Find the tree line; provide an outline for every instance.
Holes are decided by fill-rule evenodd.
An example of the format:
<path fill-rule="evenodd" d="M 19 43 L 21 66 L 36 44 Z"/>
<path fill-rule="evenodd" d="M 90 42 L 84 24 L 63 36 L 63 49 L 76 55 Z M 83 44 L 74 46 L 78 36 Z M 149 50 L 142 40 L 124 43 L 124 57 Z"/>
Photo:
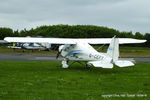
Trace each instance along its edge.
<path fill-rule="evenodd" d="M 20 31 L 11 29 L 12 28 L 1 27 L 0 30 L 0 39 L 4 39 L 4 37 L 20 37 L 31 36 L 35 37 L 36 36 L 51 37 L 68 38 L 111 38 L 115 35 L 119 38 L 132 38 L 141 39 L 145 39 L 148 41 L 144 44 L 139 45 L 142 46 L 149 46 L 150 48 L 150 33 L 147 33 L 143 34 L 139 32 L 137 32 L 134 34 L 131 32 L 121 32 L 115 29 L 101 26 L 87 25 L 50 25 L 48 26 L 44 25 L 46 26 L 41 26 L 34 29 L 33 28 L 29 30 L 24 29 Z"/>

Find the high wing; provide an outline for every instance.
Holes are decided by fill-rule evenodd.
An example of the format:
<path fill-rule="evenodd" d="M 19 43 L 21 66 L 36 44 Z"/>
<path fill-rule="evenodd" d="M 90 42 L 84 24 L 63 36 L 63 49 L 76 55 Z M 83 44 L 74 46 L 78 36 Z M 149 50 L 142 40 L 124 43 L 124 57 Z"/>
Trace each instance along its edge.
<path fill-rule="evenodd" d="M 43 43 L 58 44 L 75 44 L 77 43 L 72 40 L 72 39 L 58 38 L 41 38 L 27 37 L 7 37 L 3 39 L 6 41 L 11 42 L 15 42 L 30 43 Z"/>
<path fill-rule="evenodd" d="M 76 44 L 78 42 L 85 42 L 91 44 L 109 44 L 111 42 L 111 38 L 87 38 L 89 39 L 85 38 L 87 39 L 81 38 L 76 38 L 78 39 L 72 38 L 42 38 L 26 37 L 7 37 L 3 39 L 8 42 L 14 42 L 29 43 L 43 43 L 58 44 Z M 146 42 L 146 40 L 142 40 L 127 38 L 119 38 L 119 44 L 123 44 L 138 43 L 142 43 Z"/>

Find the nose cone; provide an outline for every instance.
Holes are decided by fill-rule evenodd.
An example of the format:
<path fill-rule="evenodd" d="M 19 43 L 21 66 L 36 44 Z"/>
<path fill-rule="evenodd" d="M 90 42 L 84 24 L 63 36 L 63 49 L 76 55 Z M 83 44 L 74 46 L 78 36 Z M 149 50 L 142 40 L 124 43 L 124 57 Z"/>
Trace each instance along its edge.
<path fill-rule="evenodd" d="M 64 47 L 64 45 L 60 45 L 62 46 L 58 46 L 60 47 L 58 49 L 60 53 Z"/>

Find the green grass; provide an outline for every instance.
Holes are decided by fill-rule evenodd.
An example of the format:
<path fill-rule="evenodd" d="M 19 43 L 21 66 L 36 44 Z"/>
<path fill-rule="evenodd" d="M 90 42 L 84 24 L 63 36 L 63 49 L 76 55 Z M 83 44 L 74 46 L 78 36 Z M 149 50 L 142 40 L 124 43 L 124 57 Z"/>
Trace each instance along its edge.
<path fill-rule="evenodd" d="M 69 69 L 62 69 L 59 62 L 22 62 L 4 61 L 0 61 L 0 100 L 98 100 L 102 99 L 113 100 L 119 99 L 120 100 L 124 99 L 125 100 L 127 99 L 132 100 L 148 100 L 149 97 L 150 99 L 150 63 L 135 64 L 137 65 L 133 67 L 120 68 L 116 67 L 112 69 L 108 69 L 96 68 L 93 67 L 89 69 L 87 69 L 83 66 L 76 64 L 72 65 Z M 118 95 L 122 94 L 124 95 L 133 94 L 137 95 L 134 97 L 116 97 L 118 96 L 105 98 L 101 95 L 116 95 L 114 94 Z M 146 94 L 147 96 L 142 97 L 138 97 L 137 94 Z"/>

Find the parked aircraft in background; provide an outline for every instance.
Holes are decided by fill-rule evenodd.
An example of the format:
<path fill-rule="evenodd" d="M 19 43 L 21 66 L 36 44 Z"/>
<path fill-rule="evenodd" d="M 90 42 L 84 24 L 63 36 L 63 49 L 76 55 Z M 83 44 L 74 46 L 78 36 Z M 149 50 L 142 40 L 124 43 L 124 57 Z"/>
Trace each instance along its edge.
<path fill-rule="evenodd" d="M 125 60 L 119 60 L 119 44 L 123 44 L 138 43 L 143 43 L 147 41 L 145 40 L 140 40 L 128 38 L 117 38 L 113 37 L 112 39 L 110 38 L 99 38 L 81 39 L 74 39 L 68 38 L 70 39 L 64 38 L 35 38 L 17 37 L 7 37 L 3 40 L 10 42 L 27 43 L 44 43 L 57 44 L 61 45 L 59 47 L 59 53 L 57 54 L 57 58 L 58 58 L 60 54 L 63 58 L 62 65 L 63 68 L 67 68 L 69 67 L 69 63 L 70 61 L 77 62 L 81 62 L 79 61 L 86 62 L 86 66 L 89 67 L 92 65 L 96 67 L 109 68 L 113 68 L 113 66 L 114 64 L 120 67 L 122 67 L 133 66 L 134 64 L 133 62 Z M 107 52 L 108 53 L 102 53 L 95 50 L 90 44 L 109 44 L 109 46 Z"/>
<path fill-rule="evenodd" d="M 40 50 L 38 51 L 43 50 L 50 50 L 51 48 L 51 44 L 49 43 L 39 43 L 29 42 L 31 43 L 27 42 L 28 43 L 24 42 L 25 43 L 21 42 L 7 42 L 8 43 L 12 43 L 12 46 L 8 46 L 8 48 L 17 49 L 21 49 L 34 50 Z M 28 38 L 32 38 L 29 36 L 25 37 Z M 38 35 L 38 39 L 40 37 L 41 39 L 41 36 L 39 36 Z M 33 38 L 37 38 L 37 37 L 31 37 Z M 7 41 L 3 40 L 4 41 L 6 42 Z"/>
<path fill-rule="evenodd" d="M 17 49 L 21 49 L 22 47 L 22 43 L 13 43 L 12 46 L 8 46 L 8 48 Z"/>
<path fill-rule="evenodd" d="M 47 43 L 24 43 L 16 42 L 18 43 L 13 43 L 13 46 L 8 46 L 8 48 L 17 49 L 21 49 L 34 50 L 49 50 L 51 48 L 51 44 Z"/>

